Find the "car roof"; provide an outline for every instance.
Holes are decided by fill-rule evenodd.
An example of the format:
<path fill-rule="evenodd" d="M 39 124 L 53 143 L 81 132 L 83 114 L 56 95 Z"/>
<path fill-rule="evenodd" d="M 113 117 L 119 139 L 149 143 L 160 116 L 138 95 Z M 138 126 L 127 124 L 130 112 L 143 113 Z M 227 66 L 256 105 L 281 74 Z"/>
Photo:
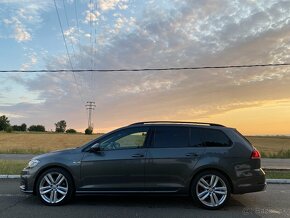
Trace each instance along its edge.
<path fill-rule="evenodd" d="M 131 126 L 188 126 L 186 127 L 190 126 L 207 127 L 226 127 L 220 124 L 212 123 L 200 122 L 196 122 L 172 121 L 146 121 L 144 122 L 139 122 L 128 125 Z"/>

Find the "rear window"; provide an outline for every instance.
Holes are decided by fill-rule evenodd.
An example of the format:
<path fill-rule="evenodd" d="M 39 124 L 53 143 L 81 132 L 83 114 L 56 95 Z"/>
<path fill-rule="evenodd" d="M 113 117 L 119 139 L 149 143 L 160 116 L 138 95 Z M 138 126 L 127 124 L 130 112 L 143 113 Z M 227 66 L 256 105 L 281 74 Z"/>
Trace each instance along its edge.
<path fill-rule="evenodd" d="M 234 129 L 233 128 L 234 132 L 235 134 L 236 132 L 237 137 L 244 143 L 250 145 L 252 148 L 253 146 L 249 140 L 241 134 L 238 130 Z"/>
<path fill-rule="evenodd" d="M 153 147 L 165 148 L 176 147 L 187 147 L 189 143 L 189 128 L 187 127 L 167 127 L 163 126 L 165 127 L 157 127 L 155 128 L 154 137 Z"/>
<path fill-rule="evenodd" d="M 231 141 L 222 131 L 213 129 L 201 128 L 191 128 L 191 130 L 190 145 L 196 147 L 226 147 L 231 145 L 232 143 Z"/>

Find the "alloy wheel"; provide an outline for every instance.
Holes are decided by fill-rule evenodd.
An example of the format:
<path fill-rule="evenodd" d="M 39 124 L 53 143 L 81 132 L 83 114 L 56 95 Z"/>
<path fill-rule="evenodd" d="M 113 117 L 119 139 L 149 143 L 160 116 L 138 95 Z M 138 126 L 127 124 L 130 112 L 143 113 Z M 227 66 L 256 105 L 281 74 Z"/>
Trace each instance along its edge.
<path fill-rule="evenodd" d="M 46 202 L 50 204 L 56 204 L 62 201 L 66 196 L 68 192 L 68 182 L 65 176 L 62 174 L 58 172 L 50 172 L 43 176 L 43 177 L 40 183 L 39 188 L 39 193 L 42 199 Z"/>
<path fill-rule="evenodd" d="M 227 187 L 223 179 L 218 176 L 213 174 L 208 174 L 210 175 L 205 175 L 200 178 L 197 183 L 196 188 L 196 194 L 200 202 L 205 205 L 212 208 L 217 207 L 223 204 L 227 197 L 228 192 Z"/>

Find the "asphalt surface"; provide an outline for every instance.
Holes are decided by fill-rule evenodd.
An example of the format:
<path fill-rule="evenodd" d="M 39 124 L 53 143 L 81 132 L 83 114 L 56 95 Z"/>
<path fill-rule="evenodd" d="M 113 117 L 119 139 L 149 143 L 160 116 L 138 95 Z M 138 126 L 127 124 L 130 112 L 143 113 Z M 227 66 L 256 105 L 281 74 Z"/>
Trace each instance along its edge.
<path fill-rule="evenodd" d="M 280 159 L 266 158 L 262 158 L 262 167 L 264 168 L 283 169 L 289 169 L 290 171 L 290 159 Z M 1 159 L 8 160 L 28 160 L 37 155 L 29 154 L 0 154 L 0 161 Z"/>
<path fill-rule="evenodd" d="M 33 154 L 0 154 L 0 161 L 1 159 L 4 160 L 29 160 L 35 156 L 37 155 Z"/>
<path fill-rule="evenodd" d="M 261 163 L 263 168 L 267 168 L 272 169 L 270 168 L 277 169 L 289 169 L 290 171 L 290 159 L 284 159 L 268 158 L 262 158 L 262 159 Z"/>
<path fill-rule="evenodd" d="M 123 196 L 119 197 L 109 196 L 85 196 L 77 197 L 67 205 L 54 207 L 45 206 L 34 196 L 23 194 L 19 191 L 18 186 L 19 182 L 16 178 L 7 180 L 3 179 L 0 182 L 0 218 L 12 218 L 17 217 L 21 218 L 32 217 L 38 217 L 45 218 L 50 217 L 57 218 L 55 217 L 83 218 L 87 217 L 91 218 L 96 217 L 100 218 L 105 217 L 148 217 L 152 218 L 156 217 L 160 218 L 165 217 L 167 218 L 174 217 L 180 218 L 185 217 L 285 217 L 290 216 L 290 185 L 268 185 L 267 190 L 263 192 L 240 195 L 233 195 L 227 206 L 219 211 L 210 211 L 199 208 L 192 202 L 190 198 L 184 197 L 127 197 Z"/>

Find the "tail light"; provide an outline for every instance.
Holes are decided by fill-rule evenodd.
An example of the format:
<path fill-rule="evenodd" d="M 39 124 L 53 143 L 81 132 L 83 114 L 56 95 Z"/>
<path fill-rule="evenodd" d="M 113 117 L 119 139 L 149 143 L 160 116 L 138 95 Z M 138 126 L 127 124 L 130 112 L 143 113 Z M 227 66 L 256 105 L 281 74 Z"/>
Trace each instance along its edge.
<path fill-rule="evenodd" d="M 260 159 L 261 157 L 260 152 L 258 150 L 254 149 L 251 154 L 251 159 Z"/>

